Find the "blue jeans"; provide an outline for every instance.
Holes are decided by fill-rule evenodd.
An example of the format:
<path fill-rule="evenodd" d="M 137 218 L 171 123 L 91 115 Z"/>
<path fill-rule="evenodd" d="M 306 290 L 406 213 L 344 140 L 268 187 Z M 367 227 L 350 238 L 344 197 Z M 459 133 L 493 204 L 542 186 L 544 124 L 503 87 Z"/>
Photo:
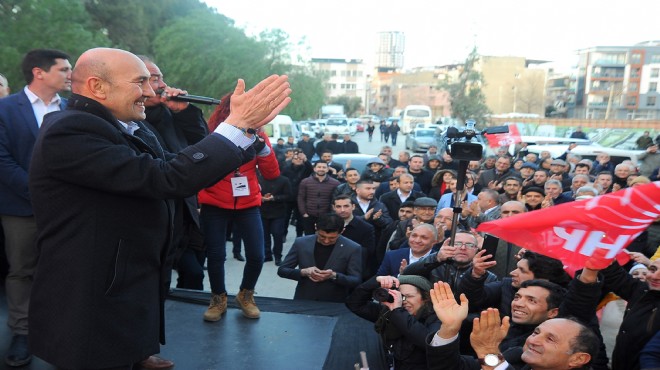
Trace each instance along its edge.
<path fill-rule="evenodd" d="M 263 231 L 259 209 L 255 207 L 238 210 L 224 209 L 204 204 L 201 208 L 200 218 L 207 248 L 207 263 L 209 279 L 212 292 L 218 294 L 226 293 L 224 264 L 226 260 L 226 243 L 227 226 L 230 220 L 240 232 L 244 245 L 246 262 L 240 289 L 254 289 L 261 272 L 264 260 L 264 244 Z"/>
<path fill-rule="evenodd" d="M 266 257 L 274 257 L 281 260 L 283 247 L 283 240 L 285 235 L 284 231 L 287 226 L 284 218 L 266 219 L 262 218 L 262 223 L 264 232 L 265 252 Z M 271 239 L 273 239 L 272 250 L 271 249 Z"/>

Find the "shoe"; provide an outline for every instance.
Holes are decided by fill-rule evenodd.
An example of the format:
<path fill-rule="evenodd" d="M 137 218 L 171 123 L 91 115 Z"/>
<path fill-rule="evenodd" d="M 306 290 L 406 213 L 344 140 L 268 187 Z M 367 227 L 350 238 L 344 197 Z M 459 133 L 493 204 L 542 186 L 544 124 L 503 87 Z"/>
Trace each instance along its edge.
<path fill-rule="evenodd" d="M 241 289 L 235 300 L 242 312 L 245 317 L 255 319 L 260 317 L 260 311 L 256 305 L 254 298 L 254 290 Z"/>
<path fill-rule="evenodd" d="M 282 263 L 282 262 L 281 258 L 275 257 L 275 264 L 276 266 L 280 266 Z"/>
<path fill-rule="evenodd" d="M 13 336 L 9 349 L 5 358 L 6 364 L 10 366 L 15 367 L 23 366 L 31 362 L 32 356 L 28 348 L 28 335 L 23 335 L 17 334 Z"/>
<path fill-rule="evenodd" d="M 138 368 L 141 370 L 151 370 L 149 369 L 167 370 L 174 368 L 174 362 L 155 356 L 149 356 L 148 358 L 140 362 Z"/>
<path fill-rule="evenodd" d="M 264 262 L 268 262 L 273 261 L 273 257 L 272 256 L 268 256 L 264 258 Z"/>
<path fill-rule="evenodd" d="M 211 300 L 209 306 L 205 312 L 203 316 L 205 321 L 213 322 L 220 321 L 222 314 L 226 313 L 227 307 L 227 293 L 218 294 L 212 293 Z"/>
<path fill-rule="evenodd" d="M 245 259 L 241 254 L 242 253 L 234 253 L 234 259 L 235 259 L 242 262 L 246 260 Z"/>

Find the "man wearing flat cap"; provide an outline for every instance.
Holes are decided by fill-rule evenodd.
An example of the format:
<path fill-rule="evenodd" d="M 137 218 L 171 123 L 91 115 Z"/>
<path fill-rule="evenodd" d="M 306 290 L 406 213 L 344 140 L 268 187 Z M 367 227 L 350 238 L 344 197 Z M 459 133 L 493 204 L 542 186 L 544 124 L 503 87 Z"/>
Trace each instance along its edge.
<path fill-rule="evenodd" d="M 415 200 L 413 204 L 413 218 L 400 222 L 397 228 L 387 243 L 387 250 L 392 250 L 400 248 L 407 240 L 412 230 L 417 226 L 424 223 L 433 225 L 435 210 L 437 206 L 437 202 L 435 199 L 428 197 L 420 197 Z"/>

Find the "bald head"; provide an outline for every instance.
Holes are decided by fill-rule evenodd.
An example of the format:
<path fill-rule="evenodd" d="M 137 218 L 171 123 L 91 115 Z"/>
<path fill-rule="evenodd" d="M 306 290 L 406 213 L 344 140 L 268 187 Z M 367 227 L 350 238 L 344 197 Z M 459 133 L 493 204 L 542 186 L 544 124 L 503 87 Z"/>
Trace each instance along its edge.
<path fill-rule="evenodd" d="M 125 122 L 146 119 L 144 101 L 155 94 L 149 83 L 150 74 L 143 61 L 133 54 L 124 50 L 107 48 L 95 48 L 84 52 L 77 61 L 72 76 L 72 92 L 86 97 L 98 102 L 108 109 L 119 120 Z"/>

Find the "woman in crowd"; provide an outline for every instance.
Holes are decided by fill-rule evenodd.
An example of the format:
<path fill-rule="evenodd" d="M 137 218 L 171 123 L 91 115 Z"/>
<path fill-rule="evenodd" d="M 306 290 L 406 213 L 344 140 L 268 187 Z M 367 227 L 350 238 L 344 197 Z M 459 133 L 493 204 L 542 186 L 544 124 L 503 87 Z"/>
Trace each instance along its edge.
<path fill-rule="evenodd" d="M 244 316 L 251 318 L 259 318 L 260 312 L 254 301 L 254 290 L 264 262 L 264 238 L 259 207 L 261 206 L 262 198 L 257 177 L 257 166 L 262 176 L 269 181 L 281 175 L 275 154 L 265 133 L 260 131 L 256 135 L 256 140 L 253 146 L 256 156 L 236 169 L 233 173 L 199 193 L 200 215 L 204 237 L 207 247 L 207 265 L 212 294 L 210 304 L 204 315 L 205 321 L 218 321 L 227 308 L 227 296 L 224 265 L 226 258 L 226 241 L 228 224 L 232 223 L 236 232 L 233 237 L 240 237 L 244 244 L 246 262 L 239 292 L 236 297 L 236 301 Z M 217 126 L 229 116 L 231 95 L 227 94 L 221 101 L 209 120 L 209 132 L 213 132 Z"/>
<path fill-rule="evenodd" d="M 381 337 L 387 355 L 388 367 L 398 370 L 415 369 L 427 369 L 425 340 L 428 335 L 438 331 L 440 324 L 438 319 L 433 310 L 429 292 L 432 286 L 430 282 L 423 277 L 414 275 L 399 275 L 398 279 L 391 276 L 383 276 L 373 277 L 356 288 L 346 301 L 347 308 L 360 317 L 375 323 L 375 329 Z M 373 297 L 382 302 L 380 303 L 373 302 Z"/>
<path fill-rule="evenodd" d="M 449 184 L 452 179 L 456 179 L 456 171 L 447 169 L 443 169 L 436 172 L 432 179 L 431 185 L 431 189 L 429 193 L 429 197 L 433 198 L 438 202 L 442 196 L 445 192 L 449 191 Z"/>

